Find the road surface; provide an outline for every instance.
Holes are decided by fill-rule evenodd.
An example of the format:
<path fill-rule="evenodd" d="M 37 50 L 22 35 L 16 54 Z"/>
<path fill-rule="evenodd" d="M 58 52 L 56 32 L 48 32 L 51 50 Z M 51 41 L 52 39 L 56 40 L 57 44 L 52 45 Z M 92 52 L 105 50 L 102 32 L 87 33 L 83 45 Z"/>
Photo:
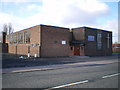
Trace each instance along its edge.
<path fill-rule="evenodd" d="M 105 64 L 89 66 L 79 67 L 73 67 L 57 69 L 53 70 L 39 71 L 28 72 L 16 73 L 11 73 L 3 74 L 2 79 L 2 87 L 5 88 L 41 88 L 49 90 L 51 89 L 60 88 L 118 88 L 118 77 L 120 73 L 118 71 L 118 63 L 114 63 L 110 64 Z"/>

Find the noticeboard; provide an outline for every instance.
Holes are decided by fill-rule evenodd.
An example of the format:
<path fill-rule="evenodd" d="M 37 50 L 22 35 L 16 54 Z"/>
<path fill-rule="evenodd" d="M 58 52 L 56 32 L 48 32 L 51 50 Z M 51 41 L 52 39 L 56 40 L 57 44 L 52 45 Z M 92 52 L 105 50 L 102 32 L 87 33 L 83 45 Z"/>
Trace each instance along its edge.
<path fill-rule="evenodd" d="M 88 36 L 88 41 L 95 41 L 95 37 L 91 35 Z"/>
<path fill-rule="evenodd" d="M 66 44 L 66 42 L 67 41 L 63 40 L 62 39 L 61 44 Z"/>

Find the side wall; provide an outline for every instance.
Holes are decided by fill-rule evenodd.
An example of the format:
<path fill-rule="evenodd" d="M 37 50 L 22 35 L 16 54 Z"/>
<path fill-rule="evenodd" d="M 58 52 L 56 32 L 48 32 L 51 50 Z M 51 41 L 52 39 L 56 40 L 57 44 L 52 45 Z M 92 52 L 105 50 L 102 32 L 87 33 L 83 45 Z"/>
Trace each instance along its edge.
<path fill-rule="evenodd" d="M 28 55 L 29 52 L 30 54 L 30 55 L 34 56 L 36 53 L 39 58 L 40 54 L 40 42 L 41 44 L 40 39 L 41 41 L 40 37 L 40 33 L 41 33 L 40 29 L 40 25 L 36 26 L 35 26 L 21 31 L 13 33 L 14 34 L 9 35 L 7 35 L 7 37 L 6 41 L 8 44 L 8 49 L 9 51 L 8 52 L 13 54 Z M 25 31 L 29 31 L 30 33 L 30 43 L 26 44 L 25 42 L 24 44 L 24 33 Z M 17 43 L 15 44 L 10 44 L 10 37 L 13 35 L 13 36 L 16 35 L 17 37 Z M 18 33 L 21 33 L 19 32 L 23 33 L 23 43 L 21 44 L 18 43 Z"/>
<path fill-rule="evenodd" d="M 69 44 L 70 38 L 70 33 L 69 29 L 65 28 L 56 27 L 52 26 L 48 26 L 42 25 L 41 27 L 42 33 L 42 37 L 41 35 L 42 39 L 41 53 L 41 57 L 56 57 L 65 56 L 69 56 L 70 52 L 70 48 Z M 61 44 L 63 43 L 62 42 L 64 43 L 65 40 L 65 44 Z"/>
<path fill-rule="evenodd" d="M 84 28 L 75 28 L 77 29 L 72 29 L 73 31 L 73 39 L 75 40 L 84 41 L 85 39 L 85 32 Z"/>
<path fill-rule="evenodd" d="M 85 47 L 85 55 L 88 56 L 97 56 L 108 55 L 112 55 L 112 32 L 110 32 L 94 29 L 96 30 L 87 28 L 85 30 L 85 44 L 86 42 Z M 102 44 L 100 45 L 102 45 L 100 50 L 99 48 L 98 50 L 98 45 L 97 34 L 100 33 L 102 34 L 101 41 Z M 94 36 L 94 41 L 90 40 L 92 41 L 88 40 L 88 36 Z M 109 42 L 108 41 L 108 33 L 110 36 L 109 35 L 110 39 L 109 37 Z M 108 42 L 109 43 L 109 47 L 108 44 Z"/>

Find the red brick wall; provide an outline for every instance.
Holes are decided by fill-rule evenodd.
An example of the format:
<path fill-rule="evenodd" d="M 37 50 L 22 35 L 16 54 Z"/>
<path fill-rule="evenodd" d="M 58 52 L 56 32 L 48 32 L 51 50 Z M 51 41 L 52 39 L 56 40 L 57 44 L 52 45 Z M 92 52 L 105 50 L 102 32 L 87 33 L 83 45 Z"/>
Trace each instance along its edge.
<path fill-rule="evenodd" d="M 40 56 L 39 53 L 40 52 L 39 49 L 41 48 L 37 47 L 31 47 L 30 49 L 30 53 L 33 57 L 36 53 L 38 58 Z"/>
<path fill-rule="evenodd" d="M 23 55 L 27 55 L 28 53 L 28 46 L 23 44 L 18 44 L 17 47 L 17 54 Z"/>
<path fill-rule="evenodd" d="M 43 26 L 45 25 L 41 26 L 42 34 L 41 38 L 42 37 L 41 55 L 41 57 L 54 57 L 65 56 L 69 56 L 70 54 L 70 45 L 69 47 L 70 34 L 69 29 L 65 28 L 62 28 L 50 26 Z M 63 40 L 67 41 L 67 44 L 63 45 L 61 43 L 62 39 Z"/>
<path fill-rule="evenodd" d="M 40 25 L 32 27 L 31 28 L 25 29 L 21 31 L 13 33 L 13 34 L 17 34 L 17 36 L 19 32 L 29 31 L 28 30 L 30 31 L 30 44 L 15 44 L 17 45 L 13 44 L 10 44 L 10 41 L 8 37 L 6 40 L 7 44 L 8 42 L 9 49 L 9 53 L 17 54 L 15 53 L 23 55 L 28 55 L 28 46 L 30 46 L 30 53 L 33 57 L 35 53 L 36 54 L 38 55 L 36 56 L 40 56 L 39 46 L 33 47 L 32 48 L 32 44 L 39 44 L 40 46 L 40 39 L 41 41 L 40 36 Z M 7 37 L 9 36 L 11 35 L 7 35 Z M 23 35 L 24 37 L 24 34 Z"/>
<path fill-rule="evenodd" d="M 14 54 L 16 54 L 16 46 L 14 45 L 10 45 L 9 43 L 8 48 L 8 52 Z"/>
<path fill-rule="evenodd" d="M 113 43 L 112 48 L 113 53 L 120 53 L 120 48 L 120 44 L 114 44 Z M 115 48 L 118 47 L 119 47 L 119 48 Z"/>

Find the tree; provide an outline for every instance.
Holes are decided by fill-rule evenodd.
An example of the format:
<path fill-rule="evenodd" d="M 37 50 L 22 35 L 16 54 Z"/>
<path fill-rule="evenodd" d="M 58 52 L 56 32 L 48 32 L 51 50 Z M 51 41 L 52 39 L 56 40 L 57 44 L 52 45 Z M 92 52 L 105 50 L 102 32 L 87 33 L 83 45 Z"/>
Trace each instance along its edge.
<path fill-rule="evenodd" d="M 7 24 L 4 24 L 3 27 L 3 32 L 6 32 L 8 34 L 6 35 L 13 33 L 14 30 L 11 23 Z"/>
<path fill-rule="evenodd" d="M 7 24 L 4 24 L 3 27 L 3 32 L 4 32 L 8 33 L 8 29 Z"/>
<path fill-rule="evenodd" d="M 8 34 L 9 34 L 13 33 L 14 29 L 12 28 L 12 24 L 10 22 L 8 25 Z"/>

